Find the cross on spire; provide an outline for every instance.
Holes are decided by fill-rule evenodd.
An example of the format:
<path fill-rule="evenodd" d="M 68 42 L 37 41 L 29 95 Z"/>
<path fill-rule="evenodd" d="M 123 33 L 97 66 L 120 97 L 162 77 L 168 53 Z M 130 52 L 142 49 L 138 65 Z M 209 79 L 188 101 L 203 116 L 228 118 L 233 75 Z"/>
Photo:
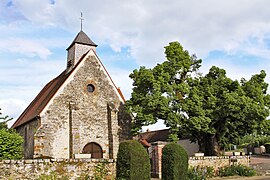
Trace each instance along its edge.
<path fill-rule="evenodd" d="M 80 16 L 81 24 L 81 32 L 82 30 L 82 24 L 83 20 L 84 20 L 82 16 L 82 11 L 81 14 L 81 18 Z"/>

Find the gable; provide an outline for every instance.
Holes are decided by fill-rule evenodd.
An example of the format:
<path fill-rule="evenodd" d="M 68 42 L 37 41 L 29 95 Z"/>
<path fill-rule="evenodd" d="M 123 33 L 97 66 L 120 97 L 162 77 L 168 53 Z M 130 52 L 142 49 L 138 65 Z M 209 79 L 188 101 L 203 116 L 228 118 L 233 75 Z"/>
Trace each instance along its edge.
<path fill-rule="evenodd" d="M 93 50 L 89 50 L 85 55 L 83 55 L 79 61 L 73 69 L 73 70 L 66 73 L 66 70 L 64 71 L 57 77 L 48 83 L 40 92 L 21 115 L 13 125 L 12 128 L 15 128 L 20 126 L 26 123 L 31 121 L 36 118 L 42 115 L 46 110 L 49 105 L 53 102 L 54 98 L 62 92 L 64 88 L 74 77 L 74 76 L 87 59 L 91 56 L 93 56 L 97 60 L 100 65 L 101 69 L 100 70 L 104 72 L 108 81 L 117 95 L 120 101 L 123 103 L 125 102 L 124 97 L 119 88 L 117 88 L 109 74 L 104 66 L 96 54 Z"/>

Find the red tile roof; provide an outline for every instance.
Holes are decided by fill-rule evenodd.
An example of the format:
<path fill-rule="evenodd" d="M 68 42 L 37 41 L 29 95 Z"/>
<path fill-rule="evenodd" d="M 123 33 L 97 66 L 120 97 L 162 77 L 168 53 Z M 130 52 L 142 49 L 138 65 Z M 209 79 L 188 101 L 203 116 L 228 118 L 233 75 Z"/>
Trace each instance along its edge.
<path fill-rule="evenodd" d="M 140 134 L 140 139 L 144 139 L 149 143 L 155 142 L 158 141 L 167 141 L 169 134 L 169 129 L 162 129 L 164 130 L 151 131 L 145 132 Z"/>
<path fill-rule="evenodd" d="M 71 71 L 68 73 L 65 72 L 67 71 L 63 71 L 60 75 L 48 83 L 40 92 L 25 110 L 13 125 L 12 128 L 15 128 L 28 122 L 39 116 L 39 115 L 60 87 L 68 77 L 70 75 Z"/>
<path fill-rule="evenodd" d="M 143 139 L 140 139 L 140 143 L 145 147 L 150 147 L 152 145 L 148 143 L 147 140 Z"/>

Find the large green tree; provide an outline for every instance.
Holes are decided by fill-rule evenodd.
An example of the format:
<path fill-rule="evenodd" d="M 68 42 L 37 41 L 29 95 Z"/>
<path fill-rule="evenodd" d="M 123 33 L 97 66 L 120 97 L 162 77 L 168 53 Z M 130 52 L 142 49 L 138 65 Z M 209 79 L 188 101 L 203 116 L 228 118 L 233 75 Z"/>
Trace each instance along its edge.
<path fill-rule="evenodd" d="M 183 112 L 183 103 L 190 90 L 188 82 L 192 75 L 195 74 L 198 69 L 201 65 L 201 60 L 197 59 L 195 55 L 190 55 L 188 51 L 183 49 L 179 42 L 173 42 L 164 48 L 167 60 L 160 64 L 156 65 L 153 69 L 142 67 L 138 70 L 134 70 L 130 76 L 133 80 L 133 86 L 134 86 L 131 99 L 127 101 L 127 105 L 130 111 L 136 114 L 132 129 L 134 133 L 138 132 L 142 126 L 155 123 L 159 119 L 164 120 L 166 125 L 171 128 L 170 140 L 177 140 L 177 135 L 179 128 L 186 116 Z"/>
<path fill-rule="evenodd" d="M 126 103 L 130 111 L 137 114 L 133 123 L 133 131 L 136 132 L 144 125 L 153 124 L 159 119 L 165 120 L 165 124 L 171 128 L 170 140 L 177 140 L 177 134 L 184 131 L 191 135 L 191 140 L 198 141 L 201 150 L 208 155 L 214 155 L 218 154 L 220 145 L 233 141 L 235 138 L 252 132 L 260 127 L 260 123 L 264 121 L 269 115 L 269 96 L 267 93 L 267 85 L 264 81 L 266 75 L 264 71 L 259 74 L 255 75 L 249 80 L 242 79 L 241 82 L 231 80 L 226 75 L 226 71 L 217 67 L 212 67 L 204 77 L 196 73 L 201 64 L 201 60 L 197 59 L 195 55 L 191 55 L 177 42 L 173 42 L 164 48 L 167 60 L 151 69 L 142 67 L 138 70 L 134 70 L 130 76 L 133 80 L 133 90 L 131 99 Z"/>
<path fill-rule="evenodd" d="M 213 66 L 209 71 L 209 73 L 203 77 L 192 80 L 190 84 L 191 90 L 189 96 L 186 100 L 184 106 L 183 111 L 187 113 L 188 117 L 184 124 L 185 128 L 191 133 L 193 138 L 199 142 L 201 150 L 205 152 L 208 155 L 216 155 L 219 153 L 220 145 L 234 142 L 237 138 L 245 135 L 254 132 L 269 115 L 269 95 L 266 93 L 267 89 L 267 84 L 263 81 L 266 75 L 264 71 L 259 74 L 254 75 L 249 81 L 242 79 L 241 83 L 232 80 L 226 76 L 226 70 Z"/>

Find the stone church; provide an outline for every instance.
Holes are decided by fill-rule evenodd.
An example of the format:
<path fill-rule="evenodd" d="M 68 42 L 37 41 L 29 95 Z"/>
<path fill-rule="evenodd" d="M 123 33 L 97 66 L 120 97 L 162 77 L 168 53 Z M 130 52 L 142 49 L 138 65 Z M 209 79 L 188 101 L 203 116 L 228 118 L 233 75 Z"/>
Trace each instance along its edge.
<path fill-rule="evenodd" d="M 20 135 L 24 137 L 24 158 L 62 158 L 69 159 L 83 154 L 90 155 L 86 157 L 111 159 L 116 158 L 119 142 L 129 138 L 130 126 L 131 118 L 130 114 L 126 113 L 124 107 L 125 99 L 119 88 L 115 85 L 106 69 L 95 52 L 97 45 L 81 30 L 67 49 L 67 65 L 65 70 L 58 76 L 49 82 L 40 92 L 20 116 L 12 126 Z"/>

